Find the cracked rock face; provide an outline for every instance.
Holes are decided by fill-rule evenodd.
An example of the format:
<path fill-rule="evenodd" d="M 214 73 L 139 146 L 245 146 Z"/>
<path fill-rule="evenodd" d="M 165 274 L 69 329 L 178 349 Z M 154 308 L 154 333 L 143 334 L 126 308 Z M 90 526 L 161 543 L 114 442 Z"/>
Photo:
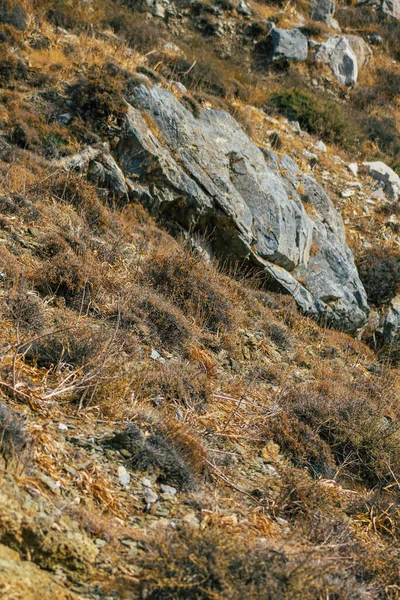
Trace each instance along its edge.
<path fill-rule="evenodd" d="M 356 55 L 348 39 L 344 36 L 331 36 L 323 43 L 318 46 L 315 56 L 317 61 L 326 63 L 329 67 L 337 80 L 344 85 L 348 86 L 352 86 L 356 84 L 358 77 L 358 64 Z"/>
<path fill-rule="evenodd" d="M 117 152 L 117 160 L 126 177 L 135 182 L 133 195 L 155 215 L 179 230 L 204 233 L 210 238 L 214 254 L 228 261 L 249 263 L 264 270 L 277 290 L 292 294 L 301 309 L 347 331 L 353 331 L 364 324 L 368 315 L 366 295 L 355 266 L 352 254 L 346 243 L 342 219 L 321 186 L 300 171 L 294 161 L 282 159 L 282 165 L 267 162 L 263 152 L 249 139 L 232 116 L 222 110 L 204 110 L 197 119 L 167 90 L 155 87 L 150 90 L 140 85 L 129 100 L 131 105 Z"/>

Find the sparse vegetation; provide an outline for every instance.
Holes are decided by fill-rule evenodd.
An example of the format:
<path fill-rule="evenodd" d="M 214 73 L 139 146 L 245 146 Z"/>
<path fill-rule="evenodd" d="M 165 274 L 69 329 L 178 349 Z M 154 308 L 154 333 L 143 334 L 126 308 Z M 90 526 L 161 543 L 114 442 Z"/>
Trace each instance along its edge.
<path fill-rule="evenodd" d="M 397 235 L 398 203 L 381 200 L 377 189 L 359 173 L 362 191 L 346 166 L 360 155 L 399 162 L 398 113 L 398 24 L 365 7 L 338 8 L 342 28 L 385 38 L 354 90 L 344 90 L 312 64 L 270 68 L 256 59 L 253 48 L 266 32 L 265 20 L 273 19 L 277 26 L 288 27 L 309 7 L 298 1 L 277 14 L 277 3 L 251 5 L 257 20 L 253 25 L 228 2 L 192 4 L 179 18 L 179 36 L 176 16 L 151 17 L 153 7 L 129 1 L 20 0 L 27 14 L 26 30 L 0 23 L 0 138 L 0 453 L 7 469 L 0 487 L 0 542 L 18 551 L 24 562 L 54 571 L 60 589 L 90 598 L 107 597 L 185 600 L 398 599 L 400 442 L 399 347 L 375 348 L 343 333 L 326 329 L 299 313 L 292 298 L 266 291 L 262 272 L 248 273 L 246 266 L 219 265 L 157 225 L 136 200 L 153 191 L 133 173 L 127 181 L 126 207 L 81 172 L 68 172 L 65 159 L 87 148 L 107 148 L 117 157 L 129 97 L 135 85 L 162 85 L 173 91 L 196 118 L 208 118 L 204 108 L 228 109 L 266 153 L 276 139 L 275 152 L 293 155 L 306 173 L 314 171 L 342 213 L 369 301 L 381 315 L 400 290 L 400 263 Z M 319 152 L 315 139 L 295 132 L 281 116 L 299 121 L 302 129 L 338 147 Z M 327 26 L 307 21 L 303 31 L 321 41 L 328 33 Z M 149 114 L 142 119 L 162 147 L 167 145 Z M 226 13 L 232 26 L 215 34 Z M 14 461 L 21 466 L 15 472 L 7 467 Z M 92 159 L 91 171 L 103 168 Z M 318 154 L 308 159 L 305 148 Z M 318 257 L 318 243 L 310 251 Z"/>
<path fill-rule="evenodd" d="M 364 135 L 362 130 L 353 119 L 349 123 L 349 108 L 332 100 L 327 100 L 317 96 L 313 93 L 305 90 L 294 88 L 273 93 L 269 101 L 270 106 L 278 111 L 289 119 L 298 120 L 302 128 L 309 132 L 317 135 L 328 141 L 341 145 L 357 146 L 363 139 Z"/>
<path fill-rule="evenodd" d="M 23 455 L 28 452 L 31 440 L 25 430 L 21 419 L 17 416 L 15 412 L 8 408 L 2 401 L 0 404 L 0 454 L 6 462 L 6 466 L 12 460 L 23 461 Z"/>
<path fill-rule="evenodd" d="M 370 302 L 376 306 L 380 306 L 389 303 L 396 295 L 400 289 L 400 254 L 397 250 L 392 251 L 385 248 L 375 248 L 365 251 L 358 259 L 358 267 L 360 275 L 368 295 Z"/>

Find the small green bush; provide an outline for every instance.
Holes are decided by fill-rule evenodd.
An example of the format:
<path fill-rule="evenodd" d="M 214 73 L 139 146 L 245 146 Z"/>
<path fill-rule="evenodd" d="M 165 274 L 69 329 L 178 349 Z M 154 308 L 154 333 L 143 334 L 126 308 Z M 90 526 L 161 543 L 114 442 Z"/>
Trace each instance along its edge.
<path fill-rule="evenodd" d="M 284 90 L 275 93 L 270 97 L 269 104 L 270 108 L 274 109 L 288 118 L 299 121 L 301 127 L 310 133 L 320 136 L 330 142 L 354 146 L 360 142 L 364 136 L 361 129 L 349 116 L 349 109 L 333 101 L 320 98 L 310 92 L 295 88 Z"/>

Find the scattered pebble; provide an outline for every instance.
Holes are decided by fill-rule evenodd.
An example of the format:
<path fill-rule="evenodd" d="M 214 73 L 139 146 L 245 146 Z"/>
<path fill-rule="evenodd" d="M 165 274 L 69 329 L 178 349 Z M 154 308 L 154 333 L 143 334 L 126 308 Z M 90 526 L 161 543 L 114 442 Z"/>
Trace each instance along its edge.
<path fill-rule="evenodd" d="M 152 349 L 150 357 L 152 359 L 161 363 L 165 363 L 165 359 L 162 357 L 161 356 L 159 352 L 154 349 Z"/>
<path fill-rule="evenodd" d="M 161 495 L 164 500 L 171 500 L 176 496 L 177 492 L 176 488 L 173 487 L 168 485 L 161 484 L 160 489 Z"/>
<path fill-rule="evenodd" d="M 148 511 L 150 509 L 151 505 L 157 502 L 158 500 L 158 495 L 152 490 L 151 489 L 146 487 L 143 492 L 143 497 L 146 503 Z"/>
<path fill-rule="evenodd" d="M 320 141 L 317 141 L 315 145 L 316 149 L 320 151 L 321 152 L 326 153 L 327 151 L 327 147 L 323 141 L 319 140 Z"/>
<path fill-rule="evenodd" d="M 124 487 L 129 485 L 131 479 L 129 474 L 124 466 L 119 466 L 118 469 L 118 475 L 119 483 Z"/>

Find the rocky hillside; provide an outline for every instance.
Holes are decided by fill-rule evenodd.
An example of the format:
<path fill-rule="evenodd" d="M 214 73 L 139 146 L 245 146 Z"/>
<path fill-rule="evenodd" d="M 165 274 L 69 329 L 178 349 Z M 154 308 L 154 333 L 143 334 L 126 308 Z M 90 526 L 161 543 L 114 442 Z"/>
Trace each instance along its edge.
<path fill-rule="evenodd" d="M 0 596 L 12 600 L 103 600 L 120 599 L 183 600 L 400 599 L 400 237 L 400 6 L 397 0 L 348 4 L 331 0 L 275 2 L 236 0 L 78 0 L 0 0 L 0 469 Z"/>

